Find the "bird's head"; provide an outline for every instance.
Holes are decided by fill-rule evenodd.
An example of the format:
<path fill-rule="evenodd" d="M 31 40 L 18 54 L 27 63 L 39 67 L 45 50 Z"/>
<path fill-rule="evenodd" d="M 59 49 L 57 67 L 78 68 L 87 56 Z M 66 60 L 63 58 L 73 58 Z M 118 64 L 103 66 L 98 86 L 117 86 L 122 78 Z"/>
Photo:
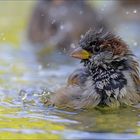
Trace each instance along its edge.
<path fill-rule="evenodd" d="M 130 50 L 128 48 L 124 41 L 123 41 L 118 37 L 113 34 L 113 33 L 105 31 L 106 30 L 101 29 L 98 31 L 92 30 L 90 29 L 80 41 L 79 43 L 79 47 L 74 50 L 71 54 L 72 57 L 76 58 L 81 59 L 81 62 L 83 62 L 85 66 L 92 66 L 94 65 L 99 66 L 103 66 L 112 64 L 115 62 L 117 65 L 120 60 L 122 62 L 127 60 L 129 56 L 133 55 L 132 54 Z"/>
<path fill-rule="evenodd" d="M 130 104 L 136 103 L 139 99 L 139 97 L 137 93 L 139 93 L 140 87 L 139 67 L 137 62 L 134 58 L 133 54 L 123 40 L 113 34 L 114 33 L 107 32 L 104 30 L 95 31 L 93 30 L 89 30 L 81 40 L 80 40 L 78 48 L 72 52 L 71 56 L 81 59 L 81 61 L 89 72 L 89 79 L 90 79 L 87 83 L 87 88 L 90 96 L 93 90 L 93 98 L 98 96 L 99 98 L 96 103 L 99 104 L 111 105 L 114 101 L 117 105 L 121 103 Z"/>

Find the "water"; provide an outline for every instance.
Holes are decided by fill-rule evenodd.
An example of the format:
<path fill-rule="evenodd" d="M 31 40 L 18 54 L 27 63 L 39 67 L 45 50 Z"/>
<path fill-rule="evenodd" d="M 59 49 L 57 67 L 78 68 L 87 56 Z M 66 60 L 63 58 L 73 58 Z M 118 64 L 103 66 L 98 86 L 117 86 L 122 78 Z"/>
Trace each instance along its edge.
<path fill-rule="evenodd" d="M 7 139 L 7 138 L 20 140 L 18 139 L 80 139 L 115 140 L 133 140 L 140 139 L 140 108 L 120 108 L 116 110 L 110 110 L 94 109 L 86 111 L 82 110 L 77 111 L 71 110 L 64 111 L 54 107 L 49 107 L 45 106 L 42 102 L 42 97 L 44 94 L 44 92 L 53 91 L 64 85 L 69 74 L 74 70 L 76 66 L 74 65 L 66 66 L 68 65 L 59 65 L 53 68 L 50 63 L 47 68 L 43 68 L 40 63 L 37 62 L 36 57 L 33 52 L 32 47 L 25 41 L 19 42 L 16 35 L 20 33 L 17 30 L 17 21 L 22 21 L 23 16 L 14 19 L 7 17 L 10 13 L 5 16 L 6 10 L 5 10 L 1 19 L 3 19 L 0 25 L 1 29 L 6 29 L 2 31 L 0 30 L 2 38 L 3 38 L 0 43 L 0 110 L 0 139 Z M 10 31 L 6 32 L 7 26 L 3 23 L 8 23 L 10 19 L 13 21 L 9 27 Z M 139 54 L 140 50 L 134 45 L 134 51 L 136 55 L 140 58 Z M 20 28 L 25 29 L 25 26 L 18 26 Z M 12 1 L 11 5 L 14 3 Z M 22 11 L 20 6 L 20 10 Z"/>
<path fill-rule="evenodd" d="M 35 138 L 44 139 L 44 138 L 49 139 L 75 139 L 73 138 L 82 139 L 102 139 L 106 140 L 113 139 L 127 139 L 125 140 L 134 139 L 140 139 L 140 110 L 136 108 L 121 108 L 117 110 L 109 110 L 95 109 L 87 111 L 76 111 L 70 110 L 66 111 L 58 109 L 53 107 L 49 107 L 45 106 L 42 102 L 42 95 L 49 90 L 53 91 L 62 86 L 66 81 L 67 76 L 75 69 L 75 66 L 70 66 L 64 65 L 58 66 L 54 68 L 42 68 L 36 60 L 31 48 L 28 44 L 22 43 L 21 48 L 15 48 L 7 44 L 2 44 L 0 47 L 0 78 L 0 93 L 1 97 L 0 106 L 0 138 L 4 138 L 23 139 L 31 139 Z"/>

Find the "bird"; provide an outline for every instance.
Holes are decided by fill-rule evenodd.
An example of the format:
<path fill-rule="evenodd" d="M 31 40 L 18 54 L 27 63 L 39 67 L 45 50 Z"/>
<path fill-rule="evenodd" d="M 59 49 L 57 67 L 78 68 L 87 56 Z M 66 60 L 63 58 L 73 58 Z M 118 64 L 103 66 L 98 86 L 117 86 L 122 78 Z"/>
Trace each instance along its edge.
<path fill-rule="evenodd" d="M 140 86 L 139 65 L 135 56 L 126 43 L 118 36 L 113 33 L 108 31 L 102 28 L 100 29 L 89 29 L 85 34 L 80 40 L 76 49 L 72 51 L 73 52 L 69 55 L 75 58 L 80 59 L 81 67 L 76 69 L 68 78 L 66 86 L 59 89 L 55 92 L 50 99 L 49 103 L 61 108 L 84 109 L 88 109 L 92 108 L 101 107 L 117 108 L 123 106 L 132 106 L 138 104 L 140 101 Z"/>

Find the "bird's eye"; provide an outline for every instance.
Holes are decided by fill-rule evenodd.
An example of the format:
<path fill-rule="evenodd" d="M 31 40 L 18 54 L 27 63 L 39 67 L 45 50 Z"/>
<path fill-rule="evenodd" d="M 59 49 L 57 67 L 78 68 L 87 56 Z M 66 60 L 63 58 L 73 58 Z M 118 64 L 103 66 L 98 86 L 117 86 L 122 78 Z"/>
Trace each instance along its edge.
<path fill-rule="evenodd" d="M 100 47 L 99 46 L 95 46 L 94 48 L 94 52 L 99 52 L 100 51 Z"/>
<path fill-rule="evenodd" d="M 90 42 L 89 46 L 91 46 L 95 45 L 95 42 Z"/>

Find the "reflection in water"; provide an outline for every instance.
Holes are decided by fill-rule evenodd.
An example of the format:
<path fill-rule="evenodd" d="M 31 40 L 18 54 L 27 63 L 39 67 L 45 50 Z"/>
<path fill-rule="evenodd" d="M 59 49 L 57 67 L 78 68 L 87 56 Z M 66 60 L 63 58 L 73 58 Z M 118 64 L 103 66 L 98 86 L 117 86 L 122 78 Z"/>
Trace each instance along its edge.
<path fill-rule="evenodd" d="M 78 115 L 64 115 L 64 117 L 66 117 L 70 119 L 77 120 L 75 121 L 81 122 L 76 126 L 76 130 L 77 128 L 82 131 L 95 132 L 106 132 L 119 133 L 132 132 L 137 133 L 137 123 L 139 120 L 139 118 L 137 117 L 139 113 L 139 110 L 137 110 L 130 108 L 126 108 L 124 109 L 120 109 L 113 111 L 115 110 L 101 110 L 103 111 L 95 110 L 86 111 L 76 114 Z"/>

